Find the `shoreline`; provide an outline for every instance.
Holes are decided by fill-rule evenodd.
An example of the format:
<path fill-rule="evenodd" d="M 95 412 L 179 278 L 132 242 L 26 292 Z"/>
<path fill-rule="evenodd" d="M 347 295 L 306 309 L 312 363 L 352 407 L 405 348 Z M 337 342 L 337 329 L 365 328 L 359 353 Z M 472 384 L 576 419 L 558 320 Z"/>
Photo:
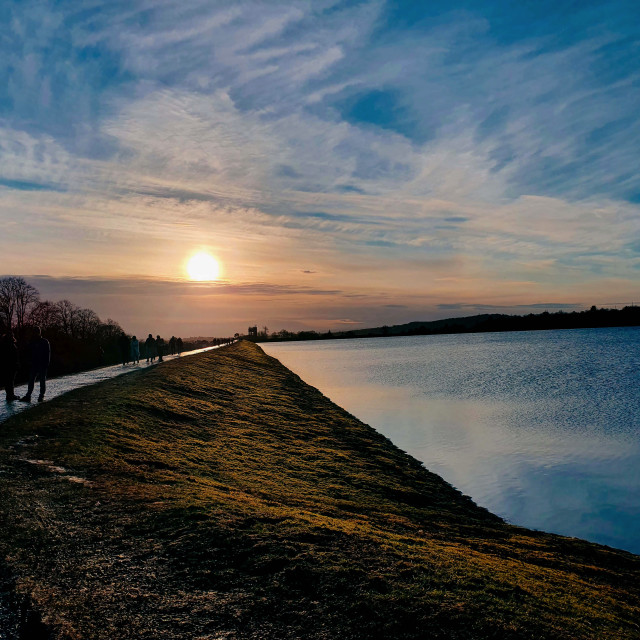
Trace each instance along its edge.
<path fill-rule="evenodd" d="M 640 556 L 591 543 L 513 526 L 481 508 L 370 427 L 350 415 L 254 344 L 242 342 L 180 362 L 172 362 L 71 392 L 0 424 L 0 516 L 7 523 L 0 550 L 16 582 L 16 592 L 41 618 L 52 638 L 205 638 L 422 638 L 427 628 L 432 638 L 635 638 L 639 632 Z M 50 460 L 49 467 L 28 462 Z"/>
<path fill-rule="evenodd" d="M 322 333 L 313 330 L 294 333 L 284 331 L 288 335 L 283 337 L 263 336 L 252 341 L 259 343 L 280 342 L 295 342 L 400 337 L 508 333 L 625 328 L 640 328 L 640 308 L 632 304 L 621 311 L 616 309 L 599 309 L 580 312 L 571 312 L 545 313 L 528 316 L 497 314 L 490 314 L 456 317 L 433 321 L 414 321 L 399 325 L 342 331 Z M 569 323 L 572 315 L 574 320 L 581 315 L 587 317 L 591 316 L 591 320 Z M 599 315 L 609 316 L 608 321 L 598 322 L 593 319 Z M 613 319 L 622 314 L 626 319 Z"/>
<path fill-rule="evenodd" d="M 263 348 L 337 403 L 391 439 L 394 443 L 482 505 L 516 525 L 571 536 L 640 554 L 640 538 L 634 533 L 640 526 L 640 513 L 629 500 L 640 488 L 635 470 L 640 462 L 640 448 L 637 443 L 638 422 L 632 354 L 639 342 L 636 330 L 602 329 L 604 333 L 583 331 L 545 335 L 450 336 L 434 340 L 420 336 L 368 346 L 351 341 L 343 343 L 263 344 Z M 563 378 L 568 370 L 572 380 Z"/>

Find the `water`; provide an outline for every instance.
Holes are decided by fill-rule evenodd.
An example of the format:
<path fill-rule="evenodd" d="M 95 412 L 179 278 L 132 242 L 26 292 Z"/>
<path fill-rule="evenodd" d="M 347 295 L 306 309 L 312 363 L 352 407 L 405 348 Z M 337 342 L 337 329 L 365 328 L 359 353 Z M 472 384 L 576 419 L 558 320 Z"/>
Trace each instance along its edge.
<path fill-rule="evenodd" d="M 614 328 L 564 331 L 478 334 L 263 344 L 264 349 L 340 405 L 369 424 L 483 506 L 514 524 L 581 538 L 640 553 L 640 328 Z"/>

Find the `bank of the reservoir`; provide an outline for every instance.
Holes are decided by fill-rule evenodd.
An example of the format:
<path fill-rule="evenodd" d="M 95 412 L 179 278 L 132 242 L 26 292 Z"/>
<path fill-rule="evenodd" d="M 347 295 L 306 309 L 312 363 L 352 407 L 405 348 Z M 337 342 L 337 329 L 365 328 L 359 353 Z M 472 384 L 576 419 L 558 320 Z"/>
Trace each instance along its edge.
<path fill-rule="evenodd" d="M 335 405 L 252 343 L 241 343 L 78 390 L 17 416 L 0 426 L 0 550 L 5 561 L 0 576 L 5 611 L 0 624 L 7 640 L 19 637 L 17 607 L 22 602 L 22 625 L 29 624 L 40 637 L 101 639 L 364 638 L 640 638 L 640 557 L 590 543 L 509 526 L 472 502 L 372 429 Z"/>

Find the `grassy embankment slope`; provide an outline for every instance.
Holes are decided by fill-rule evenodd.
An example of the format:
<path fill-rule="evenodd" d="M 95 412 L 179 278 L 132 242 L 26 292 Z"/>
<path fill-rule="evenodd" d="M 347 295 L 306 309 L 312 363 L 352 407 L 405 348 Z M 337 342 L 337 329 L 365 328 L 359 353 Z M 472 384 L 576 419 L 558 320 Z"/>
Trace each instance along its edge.
<path fill-rule="evenodd" d="M 125 639 L 341 638 L 640 638 L 640 557 L 588 543 L 509 526 L 470 501 L 373 430 L 338 407 L 251 343 L 244 342 L 78 390 L 0 424 L 0 551 L 14 574 L 17 590 L 41 613 L 53 638 Z M 48 460 L 53 466 L 25 461 Z"/>

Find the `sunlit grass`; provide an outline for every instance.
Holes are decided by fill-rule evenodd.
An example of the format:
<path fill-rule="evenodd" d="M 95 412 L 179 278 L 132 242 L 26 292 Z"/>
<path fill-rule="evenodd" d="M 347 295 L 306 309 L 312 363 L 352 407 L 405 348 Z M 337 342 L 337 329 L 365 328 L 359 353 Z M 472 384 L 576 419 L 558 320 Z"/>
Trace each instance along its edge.
<path fill-rule="evenodd" d="M 640 560 L 635 556 L 583 542 L 511 527 L 477 506 L 372 430 L 329 401 L 251 343 L 243 343 L 136 373 L 73 393 L 14 418 L 0 430 L 0 461 L 6 480 L 0 490 L 0 512 L 7 526 L 1 544 L 20 583 L 53 628 L 89 638 L 161 637 L 372 638 L 638 638 Z M 95 483 L 89 489 L 17 459 L 27 457 L 45 459 Z M 37 433 L 36 444 L 9 446 Z"/>

